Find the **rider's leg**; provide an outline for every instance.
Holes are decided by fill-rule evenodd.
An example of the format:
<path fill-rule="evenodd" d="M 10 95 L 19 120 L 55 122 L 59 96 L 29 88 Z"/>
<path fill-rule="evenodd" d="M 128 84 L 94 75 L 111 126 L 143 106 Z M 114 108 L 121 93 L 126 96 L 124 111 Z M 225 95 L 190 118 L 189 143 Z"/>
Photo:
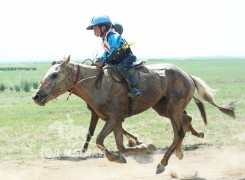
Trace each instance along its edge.
<path fill-rule="evenodd" d="M 134 74 L 134 68 L 128 69 L 119 64 L 117 67 L 118 70 L 121 76 L 122 75 L 124 77 L 130 89 L 130 92 L 128 94 L 129 97 L 133 98 L 133 97 L 141 95 L 142 93 L 141 89 L 139 88 L 137 79 Z"/>

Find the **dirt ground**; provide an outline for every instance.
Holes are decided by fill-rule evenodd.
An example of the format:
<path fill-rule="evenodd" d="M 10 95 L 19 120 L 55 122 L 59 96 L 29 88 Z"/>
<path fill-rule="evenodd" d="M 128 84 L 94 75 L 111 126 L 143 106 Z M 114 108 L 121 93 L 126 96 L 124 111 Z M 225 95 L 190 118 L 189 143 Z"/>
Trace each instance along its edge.
<path fill-rule="evenodd" d="M 156 175 L 155 173 L 157 164 L 159 163 L 165 150 L 159 150 L 153 154 L 129 155 L 125 155 L 127 162 L 126 164 L 119 164 L 110 162 L 105 158 L 92 157 L 88 158 L 82 158 L 77 156 L 59 159 L 47 159 L 39 161 L 26 161 L 18 162 L 8 161 L 0 162 L 0 179 L 15 180 L 42 180 L 57 179 L 61 180 L 74 179 L 87 179 L 94 180 L 92 179 L 109 180 L 116 179 L 120 180 L 137 179 L 141 180 L 143 179 L 147 180 L 152 179 L 182 179 L 186 180 L 188 179 L 207 180 L 212 179 L 216 180 L 220 179 L 225 180 L 229 180 L 236 179 L 234 180 L 245 179 L 245 147 L 203 147 L 184 151 L 184 156 L 183 160 L 179 160 L 173 155 L 170 159 L 169 163 L 164 173 Z"/>

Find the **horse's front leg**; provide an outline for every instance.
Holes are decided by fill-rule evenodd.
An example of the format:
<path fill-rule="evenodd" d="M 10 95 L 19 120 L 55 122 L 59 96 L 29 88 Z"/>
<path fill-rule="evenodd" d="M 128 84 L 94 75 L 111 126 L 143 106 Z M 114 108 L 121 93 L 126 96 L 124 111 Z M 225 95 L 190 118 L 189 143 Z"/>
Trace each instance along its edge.
<path fill-rule="evenodd" d="M 143 142 L 141 141 L 135 136 L 124 129 L 123 130 L 123 134 L 127 137 L 128 141 L 128 146 L 131 147 L 135 147 L 135 146 L 143 144 Z"/>
<path fill-rule="evenodd" d="M 94 134 L 95 128 L 96 128 L 99 117 L 95 111 L 87 104 L 87 108 L 90 110 L 91 114 L 91 118 L 89 128 L 86 139 L 86 141 L 83 147 L 82 151 L 84 154 L 87 150 L 91 139 Z M 143 143 L 135 136 L 127 131 L 123 129 L 123 134 L 128 138 L 129 146 L 129 147 L 133 147 L 141 144 Z"/>
<path fill-rule="evenodd" d="M 119 123 L 114 129 L 114 134 L 118 150 L 122 153 L 130 153 L 137 154 L 149 152 L 153 152 L 156 151 L 156 147 L 154 145 L 150 144 L 146 145 L 142 144 L 137 145 L 133 147 L 129 147 L 125 148 L 123 142 L 123 135 L 125 131 L 124 130 L 122 127 L 122 123 Z"/>
<path fill-rule="evenodd" d="M 110 116 L 108 120 L 106 122 L 103 128 L 99 134 L 96 140 L 96 144 L 98 148 L 102 150 L 104 154 L 110 162 L 111 161 L 121 163 L 126 163 L 126 159 L 122 156 L 115 154 L 109 152 L 104 145 L 104 141 L 107 136 L 112 132 L 117 125 L 121 123 L 116 117 L 116 116 L 112 115 L 114 116 Z"/>
<path fill-rule="evenodd" d="M 94 134 L 95 129 L 98 121 L 99 117 L 93 109 L 87 104 L 87 108 L 90 110 L 91 114 L 91 118 L 88 132 L 86 139 L 86 141 L 83 147 L 82 153 L 83 152 L 84 154 L 87 150 L 89 145 L 89 143 L 91 139 Z"/>

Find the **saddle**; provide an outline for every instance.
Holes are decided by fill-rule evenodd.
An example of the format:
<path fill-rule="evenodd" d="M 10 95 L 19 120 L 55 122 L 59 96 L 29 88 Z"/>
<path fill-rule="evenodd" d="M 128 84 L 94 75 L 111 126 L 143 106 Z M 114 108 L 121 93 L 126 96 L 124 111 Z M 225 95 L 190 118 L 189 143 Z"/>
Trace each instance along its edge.
<path fill-rule="evenodd" d="M 108 65 L 105 67 L 103 68 L 108 70 L 108 74 L 112 77 L 112 79 L 119 83 L 123 83 L 127 82 L 125 80 L 120 74 L 117 69 L 115 65 Z M 146 61 L 142 60 L 138 61 L 137 61 L 134 63 L 132 68 L 137 69 L 143 66 L 144 66 L 144 65 Z"/>

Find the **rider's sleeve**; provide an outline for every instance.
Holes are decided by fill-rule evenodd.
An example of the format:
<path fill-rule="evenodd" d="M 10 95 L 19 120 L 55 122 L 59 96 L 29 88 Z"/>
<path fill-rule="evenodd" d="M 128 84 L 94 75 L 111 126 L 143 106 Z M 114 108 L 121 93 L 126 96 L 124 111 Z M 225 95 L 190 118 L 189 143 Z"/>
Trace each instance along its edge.
<path fill-rule="evenodd" d="M 122 46 L 124 43 L 123 39 L 122 39 L 121 35 L 115 34 L 110 34 L 112 35 L 108 36 L 108 42 L 110 49 L 110 53 L 109 53 L 106 51 L 101 55 L 100 60 L 101 63 L 104 64 L 111 63 L 109 62 L 113 61 L 115 54 L 118 48 Z"/>
<path fill-rule="evenodd" d="M 108 38 L 108 42 L 110 46 L 110 53 L 105 57 L 108 58 L 116 51 L 118 51 L 116 50 L 124 44 L 124 42 L 121 36 L 122 35 L 115 34 L 111 34 Z"/>
<path fill-rule="evenodd" d="M 108 39 L 108 43 L 110 47 L 110 53 L 107 52 L 106 57 L 106 62 L 104 63 L 110 63 L 117 60 L 118 56 L 118 48 L 120 48 L 124 43 L 124 42 L 121 36 L 117 34 L 113 34 L 109 36 Z"/>

